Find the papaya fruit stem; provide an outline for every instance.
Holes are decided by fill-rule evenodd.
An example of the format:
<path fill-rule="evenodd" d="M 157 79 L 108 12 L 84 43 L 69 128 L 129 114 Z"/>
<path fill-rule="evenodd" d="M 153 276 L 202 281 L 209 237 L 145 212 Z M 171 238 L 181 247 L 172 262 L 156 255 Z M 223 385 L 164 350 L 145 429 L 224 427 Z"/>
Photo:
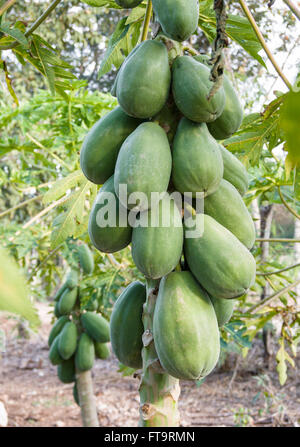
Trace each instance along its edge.
<path fill-rule="evenodd" d="M 93 389 L 93 385 L 91 373 L 91 370 L 89 370 L 84 372 L 76 371 L 76 381 L 81 412 L 82 421 L 84 427 L 99 427 L 99 423 L 97 414 L 96 403 L 94 394 Z"/>
<path fill-rule="evenodd" d="M 144 329 L 142 356 L 143 360 L 143 368 L 139 390 L 140 394 L 140 419 L 139 426 L 146 427 L 175 427 L 179 425 L 178 399 L 180 394 L 179 380 L 174 378 L 163 371 L 156 352 L 153 337 L 153 318 L 160 280 L 147 280 L 147 298 L 144 307 L 143 319 Z"/>
<path fill-rule="evenodd" d="M 143 41 L 147 40 L 148 33 L 149 29 L 150 19 L 151 21 L 152 9 L 152 0 L 148 0 L 146 10 L 143 26 L 141 41 Z"/>

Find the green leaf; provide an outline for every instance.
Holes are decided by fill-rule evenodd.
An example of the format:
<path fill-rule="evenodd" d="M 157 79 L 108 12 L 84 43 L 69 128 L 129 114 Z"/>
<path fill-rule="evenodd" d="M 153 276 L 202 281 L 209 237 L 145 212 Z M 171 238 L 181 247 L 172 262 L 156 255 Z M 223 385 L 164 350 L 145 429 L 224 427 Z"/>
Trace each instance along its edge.
<path fill-rule="evenodd" d="M 279 343 L 280 348 L 279 349 L 276 356 L 277 366 L 277 370 L 279 377 L 279 381 L 281 385 L 284 385 L 287 379 L 287 368 L 286 361 L 288 361 L 294 368 L 295 364 L 293 360 L 285 350 L 284 338 L 280 338 Z"/>
<path fill-rule="evenodd" d="M 121 9 L 121 7 L 113 0 L 82 0 L 82 2 L 87 4 L 91 6 L 98 7 L 107 7 L 117 9 Z"/>
<path fill-rule="evenodd" d="M 35 310 L 30 301 L 27 287 L 25 279 L 22 275 L 18 266 L 14 259 L 10 257 L 6 250 L 2 248 L 0 250 L 0 310 L 14 313 L 20 315 L 28 320 L 32 326 L 39 326 L 39 319 Z"/>
<path fill-rule="evenodd" d="M 81 170 L 77 170 L 66 177 L 55 182 L 52 186 L 43 197 L 43 204 L 47 204 L 56 200 L 57 200 L 67 193 L 67 191 L 77 186 L 85 180 L 85 178 Z"/>
<path fill-rule="evenodd" d="M 9 28 L 8 24 L 6 24 L 2 23 L 1 25 L 0 23 L 0 31 L 1 31 L 15 39 L 18 42 L 24 46 L 24 47 L 29 48 L 28 40 L 27 39 L 24 34 L 19 30 L 21 29 L 13 28 Z"/>
<path fill-rule="evenodd" d="M 6 62 L 0 59 L 0 68 L 2 68 L 5 74 L 5 79 L 8 90 L 17 106 L 19 106 L 19 102 L 15 92 L 12 86 L 11 78 L 10 77 L 7 68 Z"/>
<path fill-rule="evenodd" d="M 287 163 L 290 169 L 296 167 L 300 167 L 300 136 L 299 127 L 300 105 L 300 92 L 289 92 L 286 96 L 285 94 L 284 102 L 280 112 L 280 121 L 281 127 L 283 131 L 286 142 L 284 149 L 288 152 Z"/>

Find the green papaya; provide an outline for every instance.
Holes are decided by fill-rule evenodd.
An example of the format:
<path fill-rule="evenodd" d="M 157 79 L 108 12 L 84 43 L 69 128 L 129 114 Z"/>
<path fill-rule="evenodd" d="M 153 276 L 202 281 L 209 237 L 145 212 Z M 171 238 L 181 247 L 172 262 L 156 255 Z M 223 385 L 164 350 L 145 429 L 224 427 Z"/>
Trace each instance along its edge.
<path fill-rule="evenodd" d="M 59 310 L 59 302 L 58 300 L 55 304 L 54 309 L 54 314 L 56 318 L 60 318 L 62 315 Z M 66 288 L 65 290 L 67 290 Z"/>
<path fill-rule="evenodd" d="M 76 288 L 78 284 L 78 274 L 77 270 L 71 269 L 68 274 L 66 278 L 66 288 L 71 289 L 69 290 Z"/>
<path fill-rule="evenodd" d="M 144 330 L 142 319 L 143 310 L 143 306 L 146 300 L 146 288 L 141 282 L 137 281 L 131 284 L 124 290 L 115 303 L 111 317 L 110 324 L 110 334 L 112 349 L 119 361 L 129 367 L 138 369 L 142 367 L 142 358 L 141 353 L 143 345 L 142 341 L 142 337 Z"/>
<path fill-rule="evenodd" d="M 219 327 L 223 326 L 230 320 L 233 313 L 235 301 L 233 300 L 223 299 L 217 298 L 210 296 L 211 301 L 214 307 Z"/>
<path fill-rule="evenodd" d="M 87 179 L 96 184 L 102 184 L 113 174 L 117 157 L 121 146 L 125 140 L 136 128 L 142 122 L 126 115 L 120 107 L 116 108 L 103 117 L 95 123 L 86 136 L 83 143 L 80 155 L 80 164 L 83 172 Z"/>
<path fill-rule="evenodd" d="M 66 290 L 67 286 L 66 282 L 64 282 L 62 286 L 59 288 L 54 297 L 54 301 L 57 302 L 65 290 Z"/>
<path fill-rule="evenodd" d="M 86 333 L 82 333 L 80 337 L 78 345 L 75 356 L 75 361 L 76 367 L 80 372 L 86 371 L 92 369 L 94 363 L 95 357 L 95 349 L 93 340 Z"/>
<path fill-rule="evenodd" d="M 57 365 L 63 362 L 63 358 L 61 356 L 59 352 L 58 345 L 59 347 L 59 334 L 54 340 L 51 345 L 49 353 L 49 358 L 50 362 L 54 365 Z"/>
<path fill-rule="evenodd" d="M 67 323 L 70 321 L 68 317 L 69 316 L 62 316 L 56 321 L 51 330 L 48 339 L 48 346 L 50 347 L 52 343 L 57 336 L 61 331 L 65 325 Z"/>
<path fill-rule="evenodd" d="M 225 227 L 230 231 L 250 250 L 253 246 L 256 238 L 254 222 L 242 198 L 236 188 L 229 182 L 223 179 L 220 184 L 218 189 L 204 200 L 204 212 L 215 219 L 219 223 Z"/>
<path fill-rule="evenodd" d="M 218 90 L 210 100 L 206 99 L 214 83 L 209 80 L 210 75 L 210 71 L 208 67 L 189 56 L 181 56 L 176 58 L 172 66 L 173 74 L 173 82 L 172 86 L 174 99 L 178 108 L 183 114 L 187 118 L 193 121 L 201 123 L 204 122 L 208 123 L 217 119 L 223 111 L 225 106 L 225 95 L 223 86 Z"/>
<path fill-rule="evenodd" d="M 223 176 L 225 180 L 229 181 L 239 192 L 243 196 L 246 192 L 248 188 L 249 184 L 248 174 L 246 169 L 243 164 L 239 161 L 237 157 L 235 156 L 224 147 L 222 145 L 218 145 L 221 151 L 224 167 L 224 172 Z"/>
<path fill-rule="evenodd" d="M 147 278 L 158 279 L 171 272 L 179 262 L 182 253 L 183 241 L 183 231 L 181 214 L 178 209 L 174 201 L 169 194 L 165 194 L 164 198 L 155 206 L 148 211 L 146 213 L 144 226 L 138 226 L 133 229 L 132 242 L 132 257 L 137 267 Z"/>
<path fill-rule="evenodd" d="M 78 392 L 77 384 L 75 381 L 73 388 L 73 397 L 75 402 L 79 407 L 80 405 L 80 404 Z"/>
<path fill-rule="evenodd" d="M 90 239 L 95 248 L 103 252 L 112 253 L 119 251 L 126 247 L 131 242 L 132 230 L 128 223 L 127 210 L 120 204 L 114 188 L 114 176 L 111 176 L 101 188 L 93 205 L 89 218 L 88 230 Z M 125 223 L 123 226 L 121 216 L 124 216 Z M 110 218 L 113 219 L 110 223 Z"/>
<path fill-rule="evenodd" d="M 213 137 L 219 140 L 223 140 L 230 137 L 232 135 L 238 130 L 242 122 L 243 118 L 243 110 L 241 104 L 237 95 L 228 77 L 224 74 L 223 81 L 223 86 L 225 94 L 225 106 L 223 111 L 219 117 L 213 122 L 208 124 L 208 128 Z"/>
<path fill-rule="evenodd" d="M 231 299 L 239 297 L 245 294 L 254 283 L 256 271 L 256 265 L 255 260 L 252 255 L 242 243 L 228 230 L 211 217 L 204 214 L 199 214 L 194 218 L 190 217 L 185 222 L 186 228 L 194 234 L 186 234 L 184 247 L 186 260 L 190 269 L 198 281 L 206 290 L 211 295 L 217 298 Z"/>
<path fill-rule="evenodd" d="M 88 335 L 96 342 L 105 343 L 110 340 L 109 331 L 109 324 L 105 318 L 98 314 L 89 311 L 81 315 L 81 322 Z"/>
<path fill-rule="evenodd" d="M 180 42 L 188 39 L 196 30 L 198 25 L 199 7 L 198 0 L 175 0 L 152 0 L 153 9 L 160 24 L 163 32 L 167 37 Z"/>
<path fill-rule="evenodd" d="M 69 323 L 65 324 L 60 334 L 58 347 L 60 355 L 64 360 L 68 360 L 75 352 L 76 351 L 77 339 L 77 329 L 76 325 L 72 322 L 67 322 Z"/>
<path fill-rule="evenodd" d="M 117 97 L 117 86 L 120 73 L 121 70 L 120 69 L 122 67 L 120 67 L 116 75 L 115 79 L 110 92 L 112 96 Z M 141 43 L 135 47 L 129 54 L 126 59 L 126 62 L 128 62 L 129 58 L 135 53 L 141 44 Z M 125 62 L 124 60 L 123 64 Z"/>
<path fill-rule="evenodd" d="M 135 7 L 139 5 L 142 1 L 143 0 L 115 0 L 118 5 L 125 9 L 130 9 Z"/>
<path fill-rule="evenodd" d="M 117 82 L 117 98 L 120 105 L 125 112 L 130 116 L 143 119 L 152 117 L 158 113 L 163 107 L 167 100 L 169 94 L 171 79 L 171 74 L 169 66 L 167 49 L 163 43 L 151 39 L 141 43 L 134 53 L 127 58 L 121 66 Z"/>
<path fill-rule="evenodd" d="M 151 193 L 156 192 L 161 193 L 167 190 L 171 174 L 172 160 L 170 148 L 166 134 L 162 128 L 157 124 L 153 122 L 148 122 L 140 125 L 125 141 L 119 153 L 115 169 L 114 182 L 115 191 L 118 196 L 121 203 L 126 207 L 130 209 L 134 208 L 137 211 L 143 211 L 148 209 L 151 205 Z M 127 188 L 127 194 L 121 194 L 121 184 Z"/>
<path fill-rule="evenodd" d="M 76 378 L 75 377 L 75 370 L 74 357 L 69 358 L 71 359 L 65 360 L 62 363 L 58 365 L 57 372 L 59 378 L 62 383 L 68 384 L 74 382 L 75 382 Z"/>
<path fill-rule="evenodd" d="M 203 192 L 205 197 L 216 191 L 220 184 L 223 174 L 223 163 L 219 145 L 210 134 L 205 123 L 195 123 L 183 117 L 179 124 L 173 143 L 173 161 L 172 180 L 176 189 L 181 192 L 192 192 L 194 196 L 199 192 Z"/>
<path fill-rule="evenodd" d="M 163 278 L 160 284 L 153 320 L 153 331 L 155 347 L 161 364 L 167 373 L 176 378 L 187 380 L 195 380 L 205 377 L 212 371 L 218 361 L 220 350 L 220 338 L 216 315 L 212 304 L 207 294 L 198 284 L 189 271 L 174 272 Z"/>
<path fill-rule="evenodd" d="M 108 345 L 109 344 L 104 343 L 94 342 L 95 350 L 95 354 L 96 358 L 101 359 L 106 359 L 110 357 L 110 351 Z"/>
<path fill-rule="evenodd" d="M 94 268 L 94 258 L 92 253 L 88 246 L 85 244 L 83 244 L 78 247 L 79 263 L 85 274 L 90 274 L 93 272 Z"/>
<path fill-rule="evenodd" d="M 75 305 L 77 298 L 78 292 L 78 288 L 76 287 L 72 289 L 73 290 L 67 289 L 65 290 L 58 303 L 58 307 L 60 315 L 65 315 L 70 313 Z"/>

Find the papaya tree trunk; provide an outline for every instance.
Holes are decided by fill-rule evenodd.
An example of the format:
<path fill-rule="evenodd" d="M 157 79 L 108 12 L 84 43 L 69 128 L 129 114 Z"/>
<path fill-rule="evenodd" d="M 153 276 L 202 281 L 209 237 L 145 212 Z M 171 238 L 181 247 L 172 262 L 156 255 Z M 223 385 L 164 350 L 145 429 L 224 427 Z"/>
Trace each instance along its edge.
<path fill-rule="evenodd" d="M 296 218 L 295 223 L 294 238 L 296 239 L 300 239 L 300 220 Z M 294 247 L 295 259 L 296 262 L 299 262 L 300 258 L 300 244 L 298 243 L 296 243 Z M 300 302 L 300 284 L 296 287 L 297 299 L 298 305 Z M 300 279 L 300 273 L 298 273 L 298 275 L 297 279 Z"/>
<path fill-rule="evenodd" d="M 79 400 L 81 411 L 82 422 L 84 427 L 99 427 L 99 424 L 96 407 L 96 401 L 93 390 L 93 384 L 92 380 L 91 371 L 90 370 L 83 372 L 76 372 L 76 380 Z"/>
<path fill-rule="evenodd" d="M 179 380 L 165 373 L 161 366 L 155 349 L 153 337 L 153 317 L 158 291 L 159 280 L 149 280 L 147 283 L 147 299 L 144 305 L 143 320 L 144 327 L 142 356 L 143 360 L 143 369 L 139 391 L 140 395 L 140 419 L 139 426 L 146 427 L 174 427 L 179 426 L 178 400 L 180 392 Z"/>

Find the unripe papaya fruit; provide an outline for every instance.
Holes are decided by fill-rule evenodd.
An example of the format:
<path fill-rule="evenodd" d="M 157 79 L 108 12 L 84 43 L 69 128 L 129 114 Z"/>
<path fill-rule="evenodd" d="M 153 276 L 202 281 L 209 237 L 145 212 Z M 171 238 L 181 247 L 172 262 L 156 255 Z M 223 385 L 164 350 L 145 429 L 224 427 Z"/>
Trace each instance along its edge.
<path fill-rule="evenodd" d="M 221 181 L 223 174 L 223 163 L 219 145 L 210 134 L 205 123 L 197 124 L 183 117 L 178 127 L 173 144 L 173 165 L 172 178 L 175 188 L 182 193 L 187 192 L 192 192 L 194 196 L 198 192 L 203 192 L 206 197 L 217 190 Z"/>
<path fill-rule="evenodd" d="M 218 90 L 212 98 L 208 101 L 207 97 L 214 83 L 209 80 L 210 75 L 210 71 L 208 67 L 189 56 L 181 56 L 176 58 L 172 66 L 173 74 L 173 94 L 176 105 L 186 118 L 196 122 L 204 122 L 208 123 L 217 119 L 223 111 L 225 106 L 225 95 L 223 87 Z"/>
<path fill-rule="evenodd" d="M 61 356 L 59 352 L 58 345 L 59 347 L 59 334 L 54 340 L 51 345 L 49 353 L 49 358 L 50 362 L 54 365 L 57 365 L 63 362 L 63 358 Z"/>
<path fill-rule="evenodd" d="M 204 213 L 212 217 L 218 222 L 230 231 L 249 249 L 253 247 L 256 235 L 253 220 L 244 202 L 236 188 L 229 182 L 223 179 L 220 184 L 218 189 L 212 194 L 204 200 Z"/>
<path fill-rule="evenodd" d="M 68 317 L 66 316 L 62 316 L 56 321 L 51 330 L 48 339 L 48 346 L 50 347 L 52 343 L 57 336 L 61 331 L 65 325 L 67 323 L 70 321 Z"/>
<path fill-rule="evenodd" d="M 120 105 L 125 112 L 130 116 L 143 119 L 152 117 L 160 111 L 164 105 L 168 97 L 170 88 L 171 76 L 168 59 L 168 53 L 165 45 L 160 42 L 151 40 L 148 40 L 141 43 L 134 53 L 127 58 L 122 65 L 118 76 L 117 87 L 117 98 Z"/>
<path fill-rule="evenodd" d="M 66 281 L 58 290 L 55 295 L 54 297 L 54 301 L 57 302 L 65 290 L 66 290 L 67 286 Z"/>
<path fill-rule="evenodd" d="M 94 342 L 95 350 L 95 354 L 96 358 L 101 359 L 106 359 L 110 357 L 110 351 L 108 345 L 109 344 L 104 343 Z"/>
<path fill-rule="evenodd" d="M 121 146 L 125 140 L 135 129 L 142 121 L 128 116 L 120 107 L 116 108 L 103 117 L 95 123 L 86 136 L 84 140 L 80 155 L 80 164 L 83 172 L 87 179 L 96 184 L 102 184 L 113 174 L 117 157 Z"/>
<path fill-rule="evenodd" d="M 170 148 L 166 134 L 162 128 L 157 124 L 152 122 L 148 122 L 140 125 L 125 141 L 119 153 L 115 170 L 114 181 L 115 191 L 119 198 L 122 204 L 130 209 L 135 208 L 136 211 L 143 211 L 148 209 L 151 205 L 151 193 L 156 192 L 161 193 L 167 190 L 170 178 L 172 161 Z M 120 186 L 124 184 L 127 188 L 127 196 L 123 197 L 120 194 Z M 132 201 L 129 200 L 132 193 Z M 138 194 L 143 192 L 143 196 Z M 136 204 L 139 200 L 139 205 Z"/>
<path fill-rule="evenodd" d="M 71 289 L 69 290 L 76 288 L 78 284 L 78 273 L 76 270 L 72 269 L 71 269 L 68 274 L 66 280 L 66 288 Z"/>
<path fill-rule="evenodd" d="M 179 42 L 186 40 L 196 31 L 198 23 L 199 9 L 198 0 L 153 0 L 153 9 L 162 28 L 163 33 L 168 37 Z"/>
<path fill-rule="evenodd" d="M 77 384 L 75 381 L 73 388 L 73 397 L 75 402 L 79 407 L 80 405 L 79 397 L 78 393 Z"/>
<path fill-rule="evenodd" d="M 198 284 L 189 271 L 174 272 L 163 278 L 160 284 L 158 296 L 155 308 L 153 323 L 154 341 L 156 350 L 161 364 L 168 374 L 180 379 L 189 380 L 196 380 L 207 376 L 215 367 L 219 357 L 220 349 L 219 333 L 216 315 L 212 304 L 207 294 Z"/>
<path fill-rule="evenodd" d="M 93 272 L 94 268 L 94 258 L 91 251 L 87 245 L 83 244 L 78 247 L 79 261 L 81 267 L 86 274 L 90 274 Z"/>
<path fill-rule="evenodd" d="M 105 318 L 98 314 L 89 311 L 81 315 L 81 322 L 88 335 L 96 342 L 105 343 L 110 340 L 109 331 L 109 324 Z"/>
<path fill-rule="evenodd" d="M 59 302 L 58 300 L 55 304 L 54 309 L 54 314 L 56 318 L 60 318 L 62 315 L 59 310 Z M 66 288 L 65 290 L 67 290 Z"/>
<path fill-rule="evenodd" d="M 80 371 L 86 371 L 92 369 L 94 363 L 95 357 L 95 349 L 93 340 L 86 333 L 82 333 L 80 337 L 78 345 L 75 356 L 75 360 L 76 368 Z"/>
<path fill-rule="evenodd" d="M 146 218 L 145 227 L 139 226 L 133 229 L 132 242 L 132 257 L 138 269 L 148 278 L 157 279 L 169 273 L 175 268 L 179 261 L 182 253 L 183 241 L 183 231 L 181 215 L 173 199 L 166 193 L 163 199 L 146 213 Z"/>
<path fill-rule="evenodd" d="M 65 360 L 60 364 L 58 365 L 57 372 L 58 376 L 62 383 L 67 383 L 65 384 L 71 383 L 75 381 L 75 370 L 74 357 L 69 358 L 71 359 Z"/>
<path fill-rule="evenodd" d="M 76 287 L 72 289 L 73 290 L 67 289 L 65 290 L 58 303 L 58 307 L 60 315 L 66 315 L 70 313 L 75 305 L 78 293 L 78 288 Z"/>
<path fill-rule="evenodd" d="M 255 260 L 252 255 L 242 243 L 228 230 L 211 217 L 204 214 L 198 214 L 195 218 L 188 218 L 185 223 L 187 229 L 199 229 L 199 237 L 186 237 L 184 246 L 186 259 L 190 269 L 198 281 L 207 291 L 211 295 L 217 298 L 231 299 L 239 297 L 245 294 L 255 281 L 256 267 Z"/>
<path fill-rule="evenodd" d="M 142 1 L 143 0 L 115 0 L 118 5 L 125 9 L 130 9 L 135 7 L 139 5 Z"/>
<path fill-rule="evenodd" d="M 222 145 L 218 145 L 221 151 L 224 167 L 224 172 L 223 176 L 225 180 L 229 181 L 239 192 L 243 196 L 246 192 L 248 188 L 249 184 L 248 174 L 243 164 L 239 161 L 237 157 L 235 156 L 224 147 Z"/>
<path fill-rule="evenodd" d="M 111 176 L 101 188 L 94 203 L 90 214 L 88 228 L 89 236 L 92 243 L 98 250 L 108 253 L 113 253 L 121 250 L 127 246 L 131 242 L 132 230 L 128 223 L 127 216 L 128 211 L 120 204 L 114 188 L 114 176 Z M 111 212 L 115 218 L 111 226 L 108 221 Z M 120 216 L 123 215 L 125 219 L 125 225 L 122 224 Z M 112 205 L 109 207 L 108 196 L 112 201 Z"/>
<path fill-rule="evenodd" d="M 146 300 L 146 288 L 141 282 L 137 281 L 131 284 L 124 290 L 115 303 L 111 317 L 110 324 L 110 333 L 112 348 L 119 361 L 129 367 L 138 369 L 142 367 L 142 358 L 141 353 L 143 345 L 142 341 L 142 337 L 144 330 L 142 319 L 143 310 L 143 306 Z"/>
<path fill-rule="evenodd" d="M 223 299 L 217 298 L 210 296 L 211 301 L 214 307 L 219 327 L 223 326 L 230 320 L 233 313 L 235 301 L 233 300 Z"/>
<path fill-rule="evenodd" d="M 77 329 L 76 325 L 72 322 L 68 322 L 63 328 L 60 334 L 58 347 L 60 355 L 64 360 L 68 360 L 75 352 L 76 351 L 77 339 Z"/>

